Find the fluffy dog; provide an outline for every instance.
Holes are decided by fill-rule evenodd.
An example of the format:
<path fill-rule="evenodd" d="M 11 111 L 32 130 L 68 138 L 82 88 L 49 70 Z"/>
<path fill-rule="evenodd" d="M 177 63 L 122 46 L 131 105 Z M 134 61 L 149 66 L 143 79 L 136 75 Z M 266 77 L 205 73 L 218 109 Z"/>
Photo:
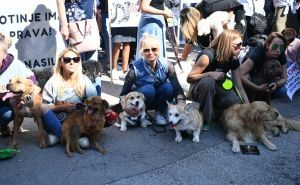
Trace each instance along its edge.
<path fill-rule="evenodd" d="M 42 98 L 40 92 L 42 90 L 29 79 L 22 77 L 13 77 L 7 86 L 7 89 L 15 95 L 9 100 L 10 104 L 13 109 L 14 117 L 13 131 L 13 135 L 11 147 L 13 148 L 17 148 L 17 136 L 21 125 L 25 117 L 33 117 L 36 122 L 38 127 L 39 135 L 40 148 L 46 148 L 45 136 L 42 119 L 41 117 L 42 113 L 41 108 L 42 102 Z"/>
<path fill-rule="evenodd" d="M 103 68 L 101 63 L 98 61 L 94 61 L 90 60 L 90 61 L 83 62 L 82 64 L 83 74 L 84 74 L 88 77 L 93 81 L 96 77 L 101 76 L 102 71 L 103 73 Z"/>
<path fill-rule="evenodd" d="M 89 139 L 95 147 L 97 151 L 104 154 L 105 150 L 98 142 L 99 137 L 105 123 L 105 111 L 108 107 L 108 101 L 104 100 L 99 96 L 95 96 L 87 99 L 84 104 L 85 108 L 81 110 L 77 110 L 68 115 L 63 124 L 62 129 L 62 142 L 65 142 L 66 146 L 65 145 L 66 152 L 68 157 L 72 157 L 72 151 L 76 149 L 78 153 L 83 153 L 83 152 L 79 145 L 78 141 L 79 137 L 83 134 L 89 137 Z"/>
<path fill-rule="evenodd" d="M 153 124 L 148 120 L 146 118 L 146 109 L 144 101 L 145 97 L 142 93 L 135 92 L 131 92 L 126 95 L 120 97 L 120 100 L 123 111 L 119 115 L 121 123 L 120 125 L 116 124 L 117 127 L 120 127 L 120 131 L 126 131 L 127 129 L 127 124 L 132 125 L 130 126 L 135 126 L 140 123 L 142 127 L 148 127 L 146 126 Z"/>
<path fill-rule="evenodd" d="M 265 62 L 263 66 L 263 77 L 266 83 L 270 83 L 275 82 L 281 79 L 282 72 L 282 68 L 280 62 L 278 60 L 274 59 L 270 59 Z"/>
<path fill-rule="evenodd" d="M 277 148 L 268 138 L 266 134 L 268 130 L 278 127 L 282 127 L 284 132 L 286 132 L 287 128 L 300 129 L 300 124 L 295 123 L 283 118 L 276 109 L 271 106 L 265 102 L 261 101 L 256 101 L 251 103 L 245 104 L 237 104 L 225 110 L 223 114 L 222 119 L 224 125 L 228 132 L 227 134 L 227 138 L 232 144 L 232 152 L 236 153 L 240 152 L 240 142 L 245 142 L 247 143 L 252 142 L 252 138 L 261 142 L 270 150 L 277 150 Z"/>
<path fill-rule="evenodd" d="M 234 29 L 235 24 L 234 17 L 235 19 L 234 14 L 231 14 L 225 11 L 217 11 L 213 13 L 210 16 L 205 19 L 201 19 L 198 23 L 197 25 L 198 31 L 198 35 L 200 36 L 209 34 L 211 31 L 212 29 L 213 37 L 215 38 L 220 34 L 223 32 L 224 28 L 227 29 Z"/>
<path fill-rule="evenodd" d="M 193 104 L 185 105 L 187 104 L 180 103 L 176 105 L 169 103 L 168 102 L 168 106 L 169 122 L 171 127 L 175 129 L 176 133 L 175 143 L 176 142 L 181 142 L 182 140 L 181 131 L 192 131 L 193 135 L 193 142 L 199 142 L 199 136 L 202 128 L 203 122 L 203 117 L 201 113 L 194 107 L 193 108 Z"/>

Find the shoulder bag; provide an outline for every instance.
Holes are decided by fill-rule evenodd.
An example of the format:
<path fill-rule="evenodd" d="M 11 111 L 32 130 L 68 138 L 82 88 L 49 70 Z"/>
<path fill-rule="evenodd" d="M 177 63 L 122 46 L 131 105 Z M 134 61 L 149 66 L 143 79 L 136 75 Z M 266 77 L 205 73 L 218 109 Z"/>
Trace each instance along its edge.
<path fill-rule="evenodd" d="M 263 34 L 265 29 L 266 29 L 268 24 L 267 25 L 267 20 L 265 16 L 259 13 L 255 12 L 255 7 L 254 0 L 252 0 L 253 8 L 253 15 L 251 16 L 247 26 L 249 27 L 250 31 L 254 34 Z"/>
<path fill-rule="evenodd" d="M 84 52 L 91 51 L 98 49 L 100 46 L 100 37 L 97 23 L 96 18 L 92 18 L 94 19 L 88 19 L 69 23 L 68 25 L 70 33 L 69 38 L 70 45 L 75 47 L 80 53 Z"/>

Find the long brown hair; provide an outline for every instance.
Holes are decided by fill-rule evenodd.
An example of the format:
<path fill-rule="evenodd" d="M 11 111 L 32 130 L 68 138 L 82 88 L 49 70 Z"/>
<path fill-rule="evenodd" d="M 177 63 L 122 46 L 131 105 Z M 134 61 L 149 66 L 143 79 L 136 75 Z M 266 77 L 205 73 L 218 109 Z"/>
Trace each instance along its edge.
<path fill-rule="evenodd" d="M 232 41 L 236 39 L 241 37 L 242 39 L 242 35 L 239 31 L 233 30 L 225 30 L 211 42 L 211 48 L 213 48 L 216 52 L 216 58 L 219 62 L 223 62 L 228 61 L 231 59 L 232 55 Z"/>
<path fill-rule="evenodd" d="M 265 49 L 269 49 L 268 48 L 274 39 L 277 38 L 281 39 L 284 43 L 284 44 L 286 48 L 286 39 L 283 34 L 282 34 L 279 32 L 272 32 L 267 38 L 264 45 Z"/>

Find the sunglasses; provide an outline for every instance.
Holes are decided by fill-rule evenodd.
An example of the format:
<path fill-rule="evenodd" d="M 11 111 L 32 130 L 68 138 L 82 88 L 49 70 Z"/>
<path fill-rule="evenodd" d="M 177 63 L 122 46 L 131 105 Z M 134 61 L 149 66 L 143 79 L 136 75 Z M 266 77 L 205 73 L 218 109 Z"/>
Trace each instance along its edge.
<path fill-rule="evenodd" d="M 158 50 L 158 48 L 152 48 L 150 49 L 144 49 L 143 52 L 145 53 L 149 53 L 151 49 L 152 52 L 157 52 Z"/>
<path fill-rule="evenodd" d="M 279 47 L 279 50 L 281 53 L 285 51 L 285 46 L 284 45 L 274 44 L 273 44 L 271 48 L 272 48 L 273 51 L 277 51 Z"/>
<path fill-rule="evenodd" d="M 68 57 L 64 57 L 63 60 L 64 63 L 67 64 L 71 62 L 72 60 L 74 63 L 78 63 L 80 61 L 80 57 L 74 57 L 72 58 Z"/>
<path fill-rule="evenodd" d="M 239 42 L 241 43 L 234 44 L 234 46 L 233 46 L 235 50 L 239 49 L 243 46 L 243 42 Z"/>

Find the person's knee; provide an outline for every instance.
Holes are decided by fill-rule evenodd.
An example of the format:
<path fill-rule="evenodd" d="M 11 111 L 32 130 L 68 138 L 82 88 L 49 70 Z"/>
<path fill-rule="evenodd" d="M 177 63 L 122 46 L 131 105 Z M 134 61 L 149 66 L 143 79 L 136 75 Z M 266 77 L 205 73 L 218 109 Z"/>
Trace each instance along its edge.
<path fill-rule="evenodd" d="M 156 90 L 153 85 L 145 85 L 136 90 L 139 91 L 137 92 L 143 93 L 145 97 L 146 103 L 148 102 L 149 103 L 154 101 L 155 99 L 156 94 Z"/>
<path fill-rule="evenodd" d="M 1 117 L 0 120 L 1 118 L 0 123 L 1 123 L 0 127 L 5 126 L 8 124 L 9 124 L 9 122 L 13 121 L 13 114 L 12 110 L 9 110 L 5 112 L 0 116 Z"/>

